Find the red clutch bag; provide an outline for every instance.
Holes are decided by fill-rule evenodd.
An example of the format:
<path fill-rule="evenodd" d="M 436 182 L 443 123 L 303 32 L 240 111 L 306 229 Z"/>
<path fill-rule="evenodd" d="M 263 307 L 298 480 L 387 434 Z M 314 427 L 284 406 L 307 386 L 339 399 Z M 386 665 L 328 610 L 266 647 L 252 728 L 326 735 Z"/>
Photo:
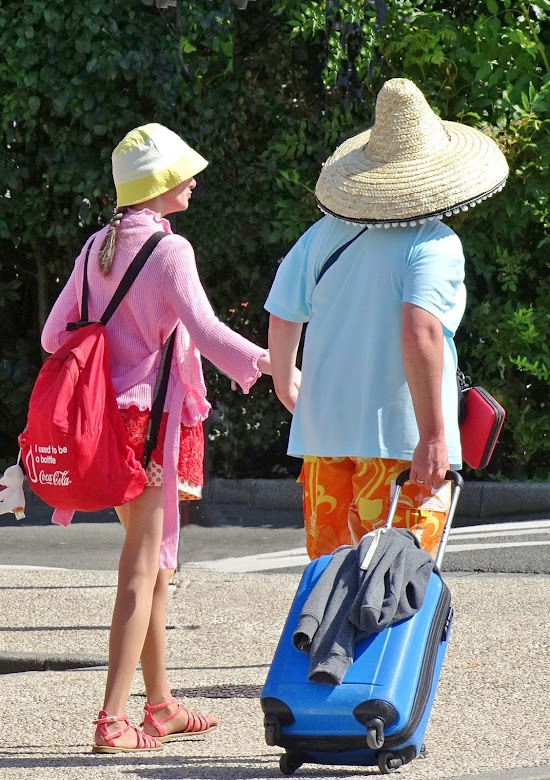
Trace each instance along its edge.
<path fill-rule="evenodd" d="M 464 387 L 462 394 L 462 405 L 460 431 L 463 460 L 473 469 L 480 469 L 486 467 L 490 460 L 504 422 L 506 411 L 483 387 Z"/>

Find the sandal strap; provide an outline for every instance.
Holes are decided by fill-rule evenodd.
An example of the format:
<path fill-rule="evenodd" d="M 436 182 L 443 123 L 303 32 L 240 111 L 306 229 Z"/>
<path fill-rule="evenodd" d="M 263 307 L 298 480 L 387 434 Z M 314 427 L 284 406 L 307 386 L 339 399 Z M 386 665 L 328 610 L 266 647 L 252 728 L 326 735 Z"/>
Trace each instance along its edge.
<path fill-rule="evenodd" d="M 188 718 L 188 723 L 182 733 L 199 733 L 208 729 L 209 727 L 209 723 L 207 717 L 203 715 L 184 708 L 183 708 L 187 714 Z"/>
<path fill-rule="evenodd" d="M 118 739 L 121 735 L 125 733 L 132 727 L 126 714 L 121 716 L 115 715 L 108 715 L 106 711 L 101 711 L 97 719 L 93 721 L 93 724 L 98 726 L 99 731 L 110 747 L 114 747 L 114 740 Z M 107 725 L 115 723 L 119 721 L 126 724 L 125 727 L 114 732 L 109 733 L 107 730 Z"/>
<path fill-rule="evenodd" d="M 159 743 L 157 739 L 152 736 L 147 734 L 137 727 L 132 725 L 131 724 L 130 728 L 134 729 L 137 736 L 137 749 L 149 748 L 153 748 L 158 747 Z"/>
<path fill-rule="evenodd" d="M 122 716 L 108 715 L 105 711 L 101 711 L 98 718 L 92 722 L 98 726 L 101 734 L 107 743 L 109 747 L 116 747 L 114 741 L 131 729 L 135 732 L 137 742 L 136 749 L 156 748 L 160 745 L 156 738 L 145 733 L 138 727 L 130 723 L 126 714 Z M 108 724 L 112 724 L 119 721 L 126 724 L 125 727 L 115 732 L 109 733 L 106 728 Z"/>
<path fill-rule="evenodd" d="M 172 698 L 167 701 L 156 705 L 152 705 L 147 702 L 145 703 L 144 708 L 146 712 L 153 713 L 173 704 L 177 702 L 175 698 Z"/>
<path fill-rule="evenodd" d="M 127 715 L 125 714 L 121 716 L 117 715 L 107 715 L 109 714 L 102 715 L 103 711 L 99 713 L 98 718 L 91 722 L 95 725 L 110 724 L 115 723 L 119 721 L 129 723 Z"/>
<path fill-rule="evenodd" d="M 182 708 L 180 704 L 176 702 L 175 697 L 165 702 L 155 705 L 150 705 L 147 701 L 144 706 L 145 716 L 142 726 L 146 723 L 156 728 L 158 732 L 158 737 L 164 737 L 167 733 L 163 725 L 164 724 L 172 719 L 180 712 Z M 177 704 L 177 708 L 174 712 L 163 718 L 157 720 L 153 715 L 153 713 L 158 711 L 173 704 Z"/>

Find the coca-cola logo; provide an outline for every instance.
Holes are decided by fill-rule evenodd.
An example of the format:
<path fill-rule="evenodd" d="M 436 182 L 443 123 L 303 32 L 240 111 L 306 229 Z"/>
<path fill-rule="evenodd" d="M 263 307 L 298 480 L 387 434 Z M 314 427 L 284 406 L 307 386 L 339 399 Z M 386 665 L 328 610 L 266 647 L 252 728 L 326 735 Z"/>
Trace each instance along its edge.
<path fill-rule="evenodd" d="M 35 464 L 35 459 L 32 453 L 32 448 L 30 448 L 26 456 L 25 461 L 25 465 L 28 478 L 31 482 L 36 483 L 38 480 Z"/>
<path fill-rule="evenodd" d="M 71 484 L 71 481 L 69 477 L 69 471 L 56 471 L 52 473 L 47 473 L 42 470 L 39 474 L 39 482 L 44 485 L 67 486 Z"/>

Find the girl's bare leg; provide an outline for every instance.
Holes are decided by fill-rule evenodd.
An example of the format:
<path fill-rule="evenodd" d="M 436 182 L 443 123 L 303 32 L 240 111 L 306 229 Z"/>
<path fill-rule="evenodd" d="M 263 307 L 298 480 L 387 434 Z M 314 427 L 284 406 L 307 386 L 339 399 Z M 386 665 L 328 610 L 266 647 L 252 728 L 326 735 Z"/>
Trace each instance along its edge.
<path fill-rule="evenodd" d="M 148 629 L 141 656 L 141 663 L 147 696 L 147 701 L 151 704 L 158 704 L 168 700 L 172 696 L 167 678 L 165 659 L 166 649 L 166 608 L 169 583 L 175 570 L 158 570 L 153 596 L 153 601 Z"/>
<path fill-rule="evenodd" d="M 144 645 L 150 623 L 154 592 L 159 572 L 158 564 L 163 522 L 162 499 L 162 487 L 145 487 L 143 493 L 135 499 L 116 510 L 126 532 L 119 563 L 118 586 L 111 626 L 109 646 L 109 664 L 103 709 L 110 715 L 121 715 L 125 713 L 131 685 Z M 116 744 L 121 747 L 135 747 L 137 739 L 134 733 L 130 731 L 118 738 Z M 108 728 L 110 734 L 120 729 L 122 724 L 118 722 Z M 102 745 L 103 739 L 96 733 L 96 742 Z"/>
<path fill-rule="evenodd" d="M 175 570 L 161 570 L 158 574 L 154 591 L 150 622 L 141 657 L 141 663 L 148 703 L 154 705 L 169 701 L 172 697 L 166 671 L 166 608 L 169 582 Z M 183 709 L 172 719 L 163 725 L 168 733 L 181 732 L 187 725 L 188 718 L 186 713 Z M 177 711 L 177 704 L 173 704 L 154 713 L 155 719 L 160 720 Z M 144 724 L 143 731 L 154 736 L 158 736 L 158 730 L 149 724 Z M 217 719 L 213 717 L 208 717 L 210 725 L 217 725 Z"/>

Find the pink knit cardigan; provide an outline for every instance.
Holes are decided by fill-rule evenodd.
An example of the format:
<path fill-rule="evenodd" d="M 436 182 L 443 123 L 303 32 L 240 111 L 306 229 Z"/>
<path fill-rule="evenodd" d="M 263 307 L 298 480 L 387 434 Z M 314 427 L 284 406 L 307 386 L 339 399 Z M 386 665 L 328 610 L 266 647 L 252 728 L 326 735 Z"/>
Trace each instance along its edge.
<path fill-rule="evenodd" d="M 110 366 L 119 408 L 137 405 L 140 410 L 150 409 L 162 345 L 177 325 L 176 341 L 165 405 L 168 417 L 164 454 L 163 481 L 164 524 L 159 568 L 176 568 L 179 531 L 179 517 L 177 493 L 177 459 L 180 422 L 189 426 L 207 418 L 209 410 L 200 359 L 201 353 L 225 374 L 237 381 L 246 394 L 260 375 L 257 365 L 258 358 L 268 352 L 231 330 L 216 317 L 200 281 L 191 244 L 183 237 L 172 233 L 169 222 L 147 209 L 127 211 L 117 229 L 116 251 L 111 272 L 105 277 L 99 270 L 97 256 L 107 229 L 103 228 L 89 240 L 93 242 L 88 266 L 89 294 L 89 318 L 99 319 L 113 295 L 126 269 L 141 247 L 153 233 L 162 230 L 168 234 L 157 246 L 107 326 Z M 52 308 L 42 333 L 42 347 L 49 353 L 56 351 L 70 335 L 65 329 L 67 322 L 79 320 L 84 263 L 88 241 L 77 258 L 71 275 Z M 51 521 L 66 525 L 70 522 L 72 514 L 56 511 Z"/>

